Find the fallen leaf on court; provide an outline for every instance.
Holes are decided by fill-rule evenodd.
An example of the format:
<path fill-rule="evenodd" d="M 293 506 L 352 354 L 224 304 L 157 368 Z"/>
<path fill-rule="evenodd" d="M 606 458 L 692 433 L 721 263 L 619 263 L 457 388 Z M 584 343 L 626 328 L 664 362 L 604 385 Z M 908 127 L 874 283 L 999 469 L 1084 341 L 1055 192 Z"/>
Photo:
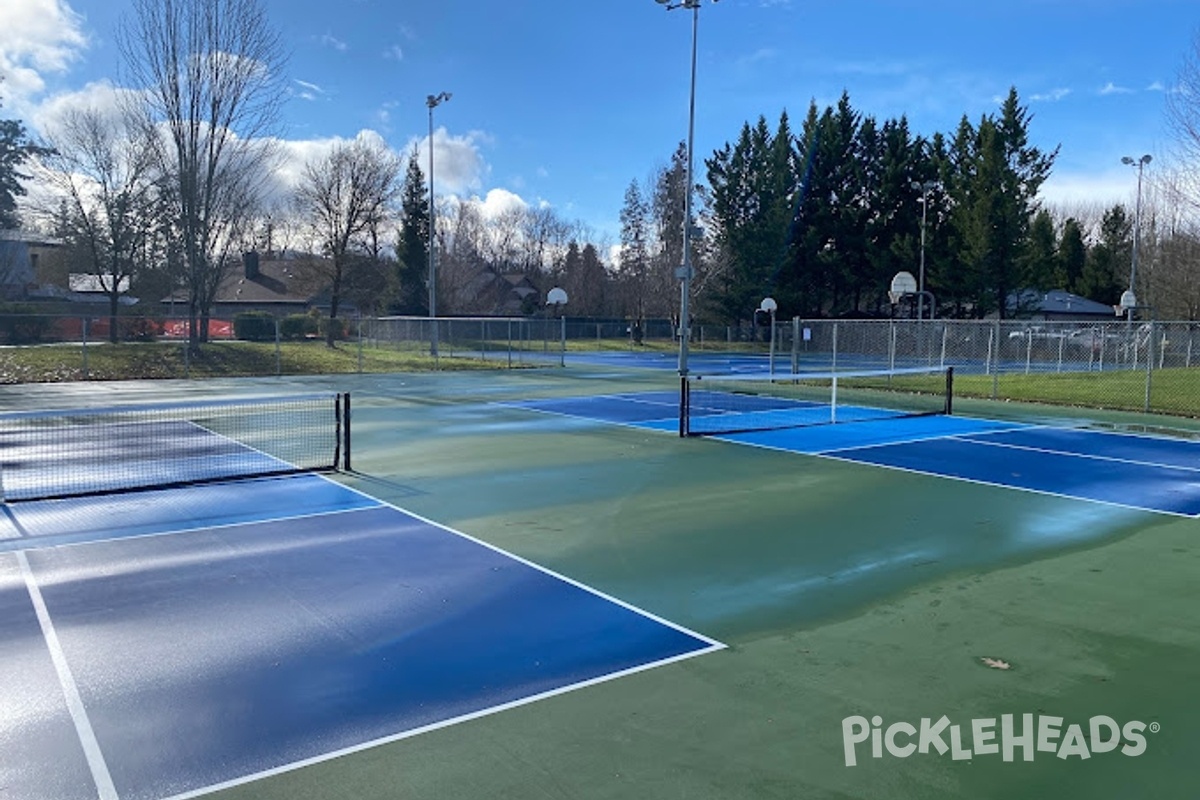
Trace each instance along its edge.
<path fill-rule="evenodd" d="M 1003 670 L 1007 670 L 1011 669 L 1011 665 L 1007 662 L 1000 659 L 996 659 L 988 657 L 981 657 L 981 661 L 990 668 Z"/>

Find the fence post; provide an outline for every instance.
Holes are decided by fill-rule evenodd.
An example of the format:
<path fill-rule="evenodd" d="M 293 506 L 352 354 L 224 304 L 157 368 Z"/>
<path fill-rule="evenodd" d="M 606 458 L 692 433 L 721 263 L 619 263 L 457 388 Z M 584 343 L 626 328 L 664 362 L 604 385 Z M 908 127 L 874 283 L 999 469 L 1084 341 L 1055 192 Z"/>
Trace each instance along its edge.
<path fill-rule="evenodd" d="M 794 316 L 792 321 L 793 331 L 791 372 L 794 374 L 799 371 L 799 342 L 801 337 L 800 316 Z"/>
<path fill-rule="evenodd" d="M 838 344 L 838 323 L 834 321 L 832 328 L 832 342 L 831 365 L 831 371 L 836 372 L 837 366 Z"/>
<path fill-rule="evenodd" d="M 992 393 L 991 399 L 995 401 L 998 397 L 998 387 L 999 373 L 1001 366 L 1001 358 L 1002 340 L 1000 336 L 1000 322 L 998 318 L 994 323 L 993 328 L 993 337 L 996 343 L 992 374 L 993 378 Z"/>
<path fill-rule="evenodd" d="M 82 341 L 82 374 L 84 380 L 88 380 L 89 376 L 88 353 L 88 324 L 89 320 L 83 317 L 81 321 Z"/>
<path fill-rule="evenodd" d="M 275 317 L 275 349 L 276 371 L 277 376 L 282 375 L 281 354 L 281 338 L 280 321 L 279 317 Z"/>
<path fill-rule="evenodd" d="M 1155 324 L 1152 320 L 1149 324 L 1147 336 L 1146 371 L 1144 410 L 1147 414 L 1150 410 L 1153 363 L 1153 350 L 1154 340 Z"/>
<path fill-rule="evenodd" d="M 949 327 L 948 323 L 944 322 L 942 324 L 942 339 L 940 359 L 939 365 L 940 369 L 945 370 L 946 353 L 949 331 Z"/>

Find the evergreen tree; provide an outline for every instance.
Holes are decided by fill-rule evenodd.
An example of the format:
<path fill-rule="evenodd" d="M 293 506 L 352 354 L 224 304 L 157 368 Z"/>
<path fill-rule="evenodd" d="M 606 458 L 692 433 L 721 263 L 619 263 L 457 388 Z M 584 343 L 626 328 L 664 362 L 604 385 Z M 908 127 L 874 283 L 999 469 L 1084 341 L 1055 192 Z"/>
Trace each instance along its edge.
<path fill-rule="evenodd" d="M 1056 281 L 1059 286 L 1074 293 L 1081 293 L 1080 284 L 1087 258 L 1087 250 L 1079 222 L 1074 218 L 1068 218 L 1063 225 L 1057 251 L 1058 261 L 1056 272 Z"/>
<path fill-rule="evenodd" d="M 744 125 L 736 145 L 727 144 L 706 161 L 710 186 L 709 209 L 714 230 L 714 243 L 718 249 L 719 272 L 712 278 L 709 304 L 714 314 L 729 323 L 749 319 L 766 292 L 777 283 L 777 276 L 785 257 L 791 169 L 786 165 L 790 158 L 790 134 L 785 117 L 781 121 L 779 137 L 772 137 L 763 117 L 755 126 Z"/>
<path fill-rule="evenodd" d="M 1127 283 L 1132 254 L 1132 221 L 1124 206 L 1119 203 L 1106 211 L 1101 222 L 1099 241 L 1090 249 L 1080 283 L 1080 294 L 1094 301 L 1116 306 Z"/>
<path fill-rule="evenodd" d="M 31 158 L 52 153 L 49 149 L 34 144 L 30 139 L 22 123 L 18 120 L 0 119 L 0 229 L 16 229 L 20 224 L 17 206 L 18 198 L 25 196 L 26 190 L 21 181 L 30 177 L 21 172 L 22 165 Z"/>
<path fill-rule="evenodd" d="M 623 313 L 632 319 L 639 330 L 643 330 L 646 316 L 646 291 L 649 278 L 650 259 L 649 248 L 649 208 L 638 183 L 635 179 L 627 188 L 620 214 L 621 228 L 621 255 L 620 268 L 623 300 Z"/>
<path fill-rule="evenodd" d="M 683 264 L 683 223 L 687 186 L 687 154 L 686 143 L 681 142 L 672 156 L 670 166 L 659 171 L 656 179 L 650 208 L 654 232 L 650 270 L 647 279 L 647 314 L 656 317 L 667 317 L 675 306 L 676 277 L 675 270 Z"/>
<path fill-rule="evenodd" d="M 397 249 L 395 301 L 393 311 L 401 315 L 423 316 L 428 314 L 429 212 L 425 180 L 415 149 L 410 156 L 400 193 L 401 205 Z"/>
<path fill-rule="evenodd" d="M 582 302 L 581 313 L 590 316 L 606 316 L 613 313 L 611 295 L 611 281 L 609 273 L 601 259 L 595 245 L 587 242 L 580 255 L 580 262 L 578 284 Z"/>
<path fill-rule="evenodd" d="M 1016 90 L 1012 89 L 1002 105 L 1000 117 L 985 116 L 976 127 L 971 125 L 964 118 L 954 142 L 952 198 L 963 272 L 959 279 L 960 300 L 969 303 L 974 315 L 981 317 L 993 312 L 1003 317 L 1008 311 L 1008 300 L 1014 290 L 1021 288 L 1020 259 L 1025 250 L 1031 217 L 1036 208 L 1038 191 L 1050 173 L 1057 151 L 1047 154 L 1028 143 L 1029 114 L 1019 103 Z"/>
<path fill-rule="evenodd" d="M 1021 287 L 1043 291 L 1059 287 L 1058 276 L 1059 259 L 1057 249 L 1056 234 L 1052 218 L 1048 211 L 1042 209 L 1037 212 L 1030 227 L 1028 240 L 1021 266 Z"/>

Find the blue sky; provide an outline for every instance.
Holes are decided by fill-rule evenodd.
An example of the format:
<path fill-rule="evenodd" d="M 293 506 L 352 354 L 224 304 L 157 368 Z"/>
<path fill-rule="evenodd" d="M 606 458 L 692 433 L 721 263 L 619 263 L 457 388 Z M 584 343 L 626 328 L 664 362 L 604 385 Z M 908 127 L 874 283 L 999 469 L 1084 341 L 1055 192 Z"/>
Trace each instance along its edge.
<path fill-rule="evenodd" d="M 544 204 L 615 239 L 623 194 L 631 180 L 645 181 L 686 136 L 691 13 L 666 10 L 653 0 L 520 0 L 516 2 L 369 0 L 263 0 L 289 51 L 290 95 L 279 135 L 295 144 L 294 157 L 372 130 L 398 151 L 425 146 L 428 128 L 425 96 L 448 90 L 454 97 L 434 111 L 437 191 L 482 198 L 493 204 Z M 1163 103 L 1200 23 L 1200 7 L 1192 0 L 1009 0 L 1003 3 L 890 0 L 726 0 L 706 2 L 700 12 L 696 137 L 697 163 L 762 114 L 773 124 L 786 109 L 798 125 L 812 99 L 823 107 L 847 91 L 855 108 L 881 119 L 906 115 L 915 133 L 952 132 L 964 113 L 973 119 L 996 110 L 1001 97 L 1014 85 L 1033 114 L 1033 143 L 1062 150 L 1047 192 L 1048 200 L 1130 201 L 1136 178 L 1119 160 L 1124 155 L 1155 154 L 1157 168 L 1169 153 Z M 95 82 L 121 83 L 113 27 L 130 9 L 126 0 L 1 0 L 0 67 L 5 116 L 18 116 L 35 128 L 50 110 L 95 92 Z"/>

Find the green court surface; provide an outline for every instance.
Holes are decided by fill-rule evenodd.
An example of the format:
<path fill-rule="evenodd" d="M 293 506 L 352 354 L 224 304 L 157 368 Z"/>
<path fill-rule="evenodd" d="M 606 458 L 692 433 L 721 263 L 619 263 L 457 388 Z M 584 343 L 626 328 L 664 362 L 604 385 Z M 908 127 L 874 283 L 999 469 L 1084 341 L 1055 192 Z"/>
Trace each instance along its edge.
<path fill-rule="evenodd" d="M 1200 521 L 833 460 L 539 413 L 503 405 L 507 401 L 671 387 L 671 376 L 569 367 L 508 372 L 26 386 L 0 391 L 0 410 L 325 389 L 351 392 L 354 399 L 354 471 L 335 478 L 382 500 L 457 530 L 728 645 L 725 649 L 280 774 L 212 795 L 223 800 L 300 798 L 607 799 L 639 798 L 705 800 L 841 798 L 1194 798 L 1200 733 Z M 956 757 L 936 751 L 873 757 L 870 739 L 855 746 L 856 765 L 848 767 L 843 720 L 880 717 L 880 729 L 946 717 L 961 730 L 961 747 L 973 748 L 972 721 L 999 734 L 1005 714 L 1059 726 L 1051 750 Z M 1143 753 L 1125 754 L 1138 737 L 1126 735 L 1108 752 L 1106 729 L 1093 747 L 1089 721 L 1101 715 L 1142 734 Z M 900 732 L 896 746 L 919 739 Z"/>

